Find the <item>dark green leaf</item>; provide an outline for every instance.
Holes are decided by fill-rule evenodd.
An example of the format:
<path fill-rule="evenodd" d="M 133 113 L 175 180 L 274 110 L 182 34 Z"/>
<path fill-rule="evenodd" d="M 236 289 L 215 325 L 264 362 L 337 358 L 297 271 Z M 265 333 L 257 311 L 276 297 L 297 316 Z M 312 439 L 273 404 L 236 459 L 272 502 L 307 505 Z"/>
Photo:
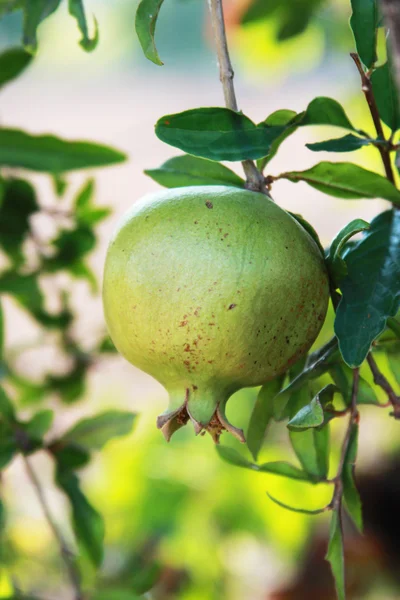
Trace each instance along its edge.
<path fill-rule="evenodd" d="M 65 443 L 61 440 L 57 440 L 48 446 L 55 458 L 59 467 L 63 470 L 73 470 L 81 468 L 89 463 L 90 459 L 90 454 L 81 447 L 73 444 Z"/>
<path fill-rule="evenodd" d="M 27 66 L 28 66 L 32 59 L 32 55 L 21 48 L 11 48 L 0 54 L 0 88 L 20 75 Z"/>
<path fill-rule="evenodd" d="M 354 478 L 355 465 L 358 447 L 358 436 L 359 428 L 358 424 L 354 424 L 351 430 L 350 439 L 345 458 L 342 477 L 344 499 L 347 510 L 360 532 L 362 532 L 363 528 L 362 506 L 358 490 L 357 489 Z"/>
<path fill-rule="evenodd" d="M 80 421 L 62 436 L 62 440 L 66 442 L 71 442 L 80 446 L 87 450 L 100 449 L 110 440 L 114 438 L 123 436 L 131 432 L 135 418 L 135 414 L 125 411 L 110 410 L 94 417 L 87 418 Z"/>
<path fill-rule="evenodd" d="M 345 256 L 348 273 L 341 283 L 342 297 L 336 312 L 335 329 L 343 358 L 350 367 L 357 367 L 364 361 L 374 340 L 385 330 L 387 317 L 396 315 L 399 309 L 400 301 L 400 211 L 393 210 L 382 213 L 371 222 L 370 229 L 364 235 L 363 239 L 352 247 Z"/>
<path fill-rule="evenodd" d="M 158 183 L 168 188 L 181 187 L 195 185 L 228 185 L 243 188 L 245 184 L 244 180 L 231 170 L 219 163 L 205 159 L 189 155 L 183 155 L 167 160 L 159 169 L 150 169 L 143 171 L 151 178 Z"/>
<path fill-rule="evenodd" d="M 4 353 L 5 333 L 4 318 L 4 314 L 2 302 L 0 297 L 0 361 L 2 361 Z"/>
<path fill-rule="evenodd" d="M 22 265 L 24 258 L 22 251 L 22 245 L 26 237 L 30 230 L 30 216 L 38 210 L 38 206 L 36 196 L 34 189 L 28 182 L 18 179 L 9 179 L 4 182 L 3 187 L 2 201 L 0 203 L 0 244 L 5 253 L 9 256 L 16 266 Z"/>
<path fill-rule="evenodd" d="M 387 62 L 382 66 L 378 67 L 371 75 L 371 81 L 374 95 L 378 108 L 380 119 L 394 132 L 400 128 L 400 101 L 396 84 L 394 80 L 389 62 Z"/>
<path fill-rule="evenodd" d="M 247 445 L 254 459 L 257 460 L 258 454 L 262 446 L 268 425 L 273 416 L 273 399 L 280 390 L 283 382 L 283 378 L 279 377 L 263 385 L 259 392 L 251 415 L 247 433 Z"/>
<path fill-rule="evenodd" d="M 65 269 L 70 270 L 75 265 L 80 262 L 83 257 L 94 249 L 96 242 L 95 236 L 91 228 L 85 225 L 78 225 L 75 229 L 69 230 L 62 230 L 57 238 L 52 243 L 56 251 L 55 255 L 49 258 L 44 261 L 44 269 L 49 272 L 53 272 Z"/>
<path fill-rule="evenodd" d="M 94 192 L 95 191 L 93 179 L 89 179 L 79 191 L 75 199 L 75 216 L 78 223 L 90 228 L 108 216 L 111 212 L 110 208 L 102 207 L 96 207 L 93 202 Z"/>
<path fill-rule="evenodd" d="M 13 430 L 8 424 L 3 421 L 0 421 L 0 470 L 6 467 L 10 463 L 17 452 L 18 448 Z"/>
<path fill-rule="evenodd" d="M 87 370 L 90 365 L 83 360 L 76 359 L 73 366 L 69 372 L 65 375 L 58 376 L 52 375 L 47 376 L 46 381 L 49 390 L 58 393 L 64 403 L 70 404 L 81 398 L 85 391 Z"/>
<path fill-rule="evenodd" d="M 111 590 L 105 590 L 96 592 L 92 598 L 91 596 L 91 600 L 143 600 L 143 595 L 138 595 L 130 591 L 123 589 L 113 589 Z"/>
<path fill-rule="evenodd" d="M 395 335 L 399 340 L 400 338 L 400 321 L 393 317 L 389 317 L 387 321 L 387 326 Z"/>
<path fill-rule="evenodd" d="M 82 0 L 69 0 L 69 11 L 72 16 L 76 19 L 79 29 L 82 35 L 82 39 L 80 41 L 80 45 L 87 51 L 91 51 L 96 48 L 99 38 L 97 21 L 95 19 L 95 32 L 93 38 L 90 37 L 83 4 Z"/>
<path fill-rule="evenodd" d="M 378 11 L 377 0 L 351 0 L 352 12 L 350 23 L 354 35 L 357 51 L 361 60 L 368 69 L 376 62 L 377 58 L 376 50 L 377 40 L 377 32 L 379 16 Z"/>
<path fill-rule="evenodd" d="M 324 422 L 324 414 L 318 395 L 313 398 L 311 402 L 303 407 L 292 417 L 287 426 L 293 429 L 306 429 L 321 426 Z"/>
<path fill-rule="evenodd" d="M 351 152 L 357 150 L 374 142 L 375 140 L 368 138 L 361 138 L 352 134 L 348 134 L 343 137 L 332 139 L 326 141 L 306 144 L 307 148 L 313 151 L 320 152 L 318 151 L 335 152 Z"/>
<path fill-rule="evenodd" d="M 154 36 L 158 15 L 164 0 L 141 0 L 136 13 L 135 24 L 136 32 L 143 51 L 145 55 L 149 60 L 158 65 L 163 65 L 158 54 L 155 44 Z"/>
<path fill-rule="evenodd" d="M 329 467 L 329 456 L 330 436 L 329 423 L 321 429 L 309 429 L 302 431 L 290 431 L 289 434 L 292 446 L 304 470 L 311 476 L 317 479 L 322 480 L 326 479 Z"/>
<path fill-rule="evenodd" d="M 56 483 L 66 494 L 71 504 L 72 510 L 72 516 L 74 531 L 80 546 L 84 549 L 92 563 L 98 568 L 101 564 L 103 557 L 104 522 L 101 516 L 91 505 L 79 487 L 79 481 L 75 474 L 68 470 L 62 469 L 57 469 L 56 476 Z"/>
<path fill-rule="evenodd" d="M 338 599 L 339 600 L 345 600 L 345 583 L 344 560 L 343 536 L 340 509 L 333 511 L 331 520 L 329 544 L 326 559 L 330 563 L 335 583 Z"/>
<path fill-rule="evenodd" d="M 302 126 L 311 125 L 327 125 L 340 127 L 354 131 L 357 131 L 348 118 L 343 108 L 340 103 L 333 99 L 328 97 L 318 97 L 309 103 L 308 107 L 304 113 L 300 113 L 294 121 Z"/>
<path fill-rule="evenodd" d="M 117 350 L 110 337 L 106 336 L 100 343 L 98 347 L 98 352 L 101 353 L 117 353 Z"/>
<path fill-rule="evenodd" d="M 38 284 L 37 273 L 26 275 L 21 275 L 12 270 L 1 273 L 0 279 L 0 293 L 10 294 L 27 310 L 39 321 L 48 325 L 59 325 L 58 318 L 47 314 L 44 309 L 44 298 Z"/>
<path fill-rule="evenodd" d="M 49 430 L 53 422 L 54 416 L 54 412 L 49 409 L 45 409 L 37 412 L 28 422 L 23 424 L 23 429 L 30 439 L 38 441 L 41 441 L 43 437 Z"/>
<path fill-rule="evenodd" d="M 269 126 L 287 126 L 284 130 L 272 143 L 267 156 L 257 160 L 257 166 L 262 172 L 266 166 L 276 154 L 280 146 L 286 138 L 296 131 L 299 126 L 297 122 L 292 124 L 292 123 L 297 115 L 295 111 L 285 109 L 281 109 L 274 112 L 265 119 L 264 123 Z"/>
<path fill-rule="evenodd" d="M 238 161 L 261 158 L 267 154 L 273 141 L 285 130 L 285 126 L 269 126 L 264 123 L 257 125 L 243 114 L 224 108 L 208 107 L 189 110 L 181 113 L 163 116 L 156 124 L 156 134 L 161 140 L 190 154 L 217 161 Z"/>
<path fill-rule="evenodd" d="M 341 256 L 342 252 L 347 241 L 353 236 L 358 233 L 368 230 L 370 226 L 367 222 L 361 219 L 355 219 L 345 226 L 336 236 L 331 244 L 327 258 L 328 267 L 332 278 L 335 283 L 338 283 L 347 273 L 347 268 L 346 263 Z"/>
<path fill-rule="evenodd" d="M 269 499 L 282 508 L 283 508 L 292 512 L 293 512 L 310 515 L 315 515 L 320 514 L 326 511 L 325 507 L 321 509 L 312 510 L 300 508 L 296 508 L 286 504 L 277 499 L 267 492 L 267 497 L 268 495 Z"/>
<path fill-rule="evenodd" d="M 34 53 L 37 48 L 37 29 L 41 22 L 58 8 L 61 0 L 31 0 L 24 3 L 24 15 L 23 38 L 23 42 L 25 47 L 29 52 Z"/>
<path fill-rule="evenodd" d="M 53 174 L 52 177 L 53 184 L 55 193 L 58 197 L 62 197 L 66 191 L 66 190 L 68 186 L 68 181 L 62 175 L 58 174 Z"/>
<path fill-rule="evenodd" d="M 217 452 L 222 459 L 232 465 L 248 469 L 259 472 L 272 474 L 285 477 L 292 479 L 316 483 L 307 473 L 287 462 L 280 461 L 265 463 L 260 465 L 252 463 L 246 459 L 233 448 L 222 446 L 216 446 Z"/>
<path fill-rule="evenodd" d="M 38 171 L 50 172 L 56 174 L 67 171 L 108 165 L 122 162 L 127 158 L 123 153 L 103 145 L 82 141 L 71 141 L 63 140 L 54 136 L 46 135 L 39 136 L 29 134 L 20 130 L 0 128 L 0 164 L 4 166 L 23 168 Z"/>
<path fill-rule="evenodd" d="M 376 173 L 370 171 L 351 163 L 338 163 L 322 162 L 305 171 L 283 173 L 280 177 L 285 178 L 295 183 L 303 181 L 320 191 L 333 196 L 346 199 L 377 198 L 385 199 L 396 204 L 400 205 L 400 191 L 384 177 Z"/>

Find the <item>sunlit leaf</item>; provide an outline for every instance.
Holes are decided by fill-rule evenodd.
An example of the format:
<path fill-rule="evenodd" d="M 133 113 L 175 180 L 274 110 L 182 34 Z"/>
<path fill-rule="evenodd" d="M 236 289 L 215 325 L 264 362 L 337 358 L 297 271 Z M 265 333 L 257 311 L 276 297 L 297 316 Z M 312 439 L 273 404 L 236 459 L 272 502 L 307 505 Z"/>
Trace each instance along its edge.
<path fill-rule="evenodd" d="M 112 148 L 92 142 L 63 140 L 52 135 L 34 135 L 15 129 L 0 128 L 0 164 L 4 166 L 15 167 L 58 174 L 67 171 L 87 168 L 104 166 L 122 162 L 127 158 L 124 154 Z"/>
<path fill-rule="evenodd" d="M 333 196 L 345 199 L 381 198 L 400 205 L 400 191 L 388 180 L 384 177 L 378 174 L 351 163 L 338 163 L 322 162 L 305 171 L 296 171 L 283 173 L 280 177 L 287 179 L 295 183 L 303 181 L 320 191 Z"/>
<path fill-rule="evenodd" d="M 280 390 L 283 382 L 283 378 L 279 377 L 263 385 L 258 394 L 250 419 L 246 438 L 248 447 L 254 459 L 257 460 L 258 454 L 262 446 L 268 425 L 273 416 L 273 399 Z"/>
<path fill-rule="evenodd" d="M 194 185 L 228 185 L 243 188 L 245 184 L 244 180 L 231 170 L 220 163 L 193 156 L 187 154 L 169 159 L 157 169 L 148 169 L 144 171 L 151 178 L 158 183 L 168 188 L 179 187 Z"/>
<path fill-rule="evenodd" d="M 290 420 L 288 423 L 288 427 L 294 429 L 306 429 L 321 426 L 324 422 L 324 413 L 320 402 L 318 396 L 315 396 L 310 403 L 301 408 Z"/>
<path fill-rule="evenodd" d="M 156 24 L 160 9 L 163 3 L 163 0 L 141 0 L 137 9 L 135 21 L 136 32 L 144 53 L 149 60 L 158 65 L 163 65 L 156 48 L 154 39 Z"/>
<path fill-rule="evenodd" d="M 62 440 L 66 442 L 71 442 L 80 446 L 87 450 L 100 449 L 111 439 L 123 436 L 131 432 L 136 415 L 130 412 L 115 410 L 110 410 L 93 417 L 82 419 L 68 431 L 63 435 Z"/>
<path fill-rule="evenodd" d="M 350 439 L 345 458 L 342 477 L 343 485 L 343 491 L 344 499 L 347 510 L 360 532 L 362 532 L 363 528 L 362 506 L 360 497 L 354 478 L 355 465 L 358 447 L 358 436 L 359 428 L 358 424 L 354 424 L 351 430 Z"/>
<path fill-rule="evenodd" d="M 342 297 L 336 312 L 335 329 L 343 358 L 350 367 L 357 367 L 364 361 L 374 340 L 385 330 L 387 317 L 397 315 L 400 303 L 400 211 L 392 210 L 380 214 L 371 223 L 370 229 L 365 233 L 363 239 L 352 247 L 345 255 L 348 273 L 340 285 Z"/>
<path fill-rule="evenodd" d="M 340 509 L 333 511 L 331 519 L 329 544 L 326 559 L 330 563 L 335 583 L 338 599 L 339 600 L 345 600 L 345 585 L 344 562 L 344 557 L 343 536 Z"/>

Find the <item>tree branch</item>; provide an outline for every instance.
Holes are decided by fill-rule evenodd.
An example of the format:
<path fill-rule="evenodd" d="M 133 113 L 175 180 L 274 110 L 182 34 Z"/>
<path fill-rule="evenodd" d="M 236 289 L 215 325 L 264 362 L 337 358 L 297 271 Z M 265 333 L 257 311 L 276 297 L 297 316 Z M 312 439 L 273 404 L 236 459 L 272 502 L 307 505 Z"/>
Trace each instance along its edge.
<path fill-rule="evenodd" d="M 367 355 L 367 361 L 373 376 L 375 384 L 385 391 L 389 400 L 393 407 L 394 411 L 393 415 L 396 419 L 400 419 L 400 398 L 395 392 L 389 382 L 380 370 L 371 352 Z"/>
<path fill-rule="evenodd" d="M 350 55 L 354 62 L 360 74 L 363 92 L 367 101 L 374 124 L 378 138 L 386 141 L 383 130 L 376 101 L 374 95 L 369 73 L 365 72 L 359 57 L 357 53 L 351 53 Z M 386 145 L 377 146 L 381 156 L 387 178 L 391 183 L 395 184 L 395 180 L 390 155 L 390 151 Z"/>
<path fill-rule="evenodd" d="M 234 74 L 230 58 L 226 34 L 223 9 L 222 0 L 209 0 L 209 4 L 218 60 L 220 76 L 220 80 L 222 84 L 226 107 L 234 111 L 239 111 L 233 82 Z M 246 187 L 254 191 L 260 191 L 269 195 L 264 183 L 264 177 L 258 170 L 254 162 L 250 160 L 244 160 L 242 164 L 247 180 Z"/>
<path fill-rule="evenodd" d="M 74 600 L 84 600 L 83 593 L 81 587 L 81 578 L 80 573 L 75 563 L 75 558 L 64 539 L 63 536 L 54 520 L 45 496 L 43 488 L 30 462 L 26 456 L 22 456 L 28 476 L 35 490 L 47 522 L 58 544 L 62 558 L 66 567 L 71 585 L 74 591 Z"/>
<path fill-rule="evenodd" d="M 395 78 L 396 78 L 398 90 L 400 91 L 400 4 L 398 0 L 381 0 L 382 11 L 386 26 L 390 33 L 389 39 L 391 47 L 391 52 L 393 60 Z"/>
<path fill-rule="evenodd" d="M 358 367 L 353 370 L 353 381 L 351 403 L 349 408 L 350 412 L 350 416 L 343 443 L 337 473 L 333 481 L 335 486 L 334 494 L 330 506 L 332 510 L 340 510 L 342 502 L 343 492 L 343 472 L 347 453 L 351 437 L 353 425 L 358 422 L 359 414 L 357 404 L 359 386 L 360 370 Z"/>

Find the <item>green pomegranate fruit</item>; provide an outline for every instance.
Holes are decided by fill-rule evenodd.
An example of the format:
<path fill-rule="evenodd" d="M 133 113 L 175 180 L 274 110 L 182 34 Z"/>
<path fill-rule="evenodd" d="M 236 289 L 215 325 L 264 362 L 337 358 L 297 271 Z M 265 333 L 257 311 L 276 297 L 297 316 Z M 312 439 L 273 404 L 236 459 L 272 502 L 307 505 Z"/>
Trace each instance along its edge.
<path fill-rule="evenodd" d="M 329 293 L 327 275 L 321 254 L 315 242 L 295 219 L 262 194 L 225 186 L 201 186 L 166 190 L 148 196 L 132 207 L 120 224 L 109 246 L 105 267 L 103 293 L 106 320 L 111 337 L 120 353 L 133 364 L 154 377 L 169 391 L 170 408 L 158 418 L 158 425 L 167 439 L 190 419 L 197 433 L 207 430 L 217 442 L 224 428 L 244 442 L 243 432 L 230 424 L 225 417 L 225 405 L 230 396 L 240 388 L 261 385 L 284 372 L 308 350 L 316 338 L 326 315 Z"/>

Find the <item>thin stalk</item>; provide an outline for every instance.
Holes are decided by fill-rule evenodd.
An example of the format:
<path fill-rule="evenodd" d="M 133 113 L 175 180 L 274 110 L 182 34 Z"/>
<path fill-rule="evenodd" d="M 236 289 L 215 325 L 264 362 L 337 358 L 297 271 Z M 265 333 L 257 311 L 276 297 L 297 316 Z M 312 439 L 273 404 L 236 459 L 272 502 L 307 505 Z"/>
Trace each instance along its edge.
<path fill-rule="evenodd" d="M 74 594 L 74 600 L 84 600 L 84 597 L 81 586 L 81 578 L 80 573 L 75 563 L 75 559 L 67 544 L 52 515 L 41 483 L 28 458 L 23 455 L 23 459 L 27 474 L 36 492 L 40 504 L 47 522 L 59 546 L 61 556 L 64 562 Z"/>
<path fill-rule="evenodd" d="M 236 112 L 239 110 L 234 87 L 234 73 L 231 62 L 229 52 L 226 33 L 223 9 L 222 0 L 209 0 L 211 19 L 214 35 L 218 60 L 220 76 L 220 80 L 222 84 L 225 102 L 226 107 Z M 244 160 L 242 164 L 246 177 L 246 187 L 254 191 L 267 192 L 264 182 L 264 177 L 257 168 L 254 162 L 250 160 Z"/>
<path fill-rule="evenodd" d="M 380 370 L 371 352 L 367 355 L 367 361 L 374 379 L 374 383 L 382 389 L 384 390 L 394 410 L 394 416 L 396 419 L 400 419 L 400 397 L 396 393 L 392 387 L 389 382 Z"/>

